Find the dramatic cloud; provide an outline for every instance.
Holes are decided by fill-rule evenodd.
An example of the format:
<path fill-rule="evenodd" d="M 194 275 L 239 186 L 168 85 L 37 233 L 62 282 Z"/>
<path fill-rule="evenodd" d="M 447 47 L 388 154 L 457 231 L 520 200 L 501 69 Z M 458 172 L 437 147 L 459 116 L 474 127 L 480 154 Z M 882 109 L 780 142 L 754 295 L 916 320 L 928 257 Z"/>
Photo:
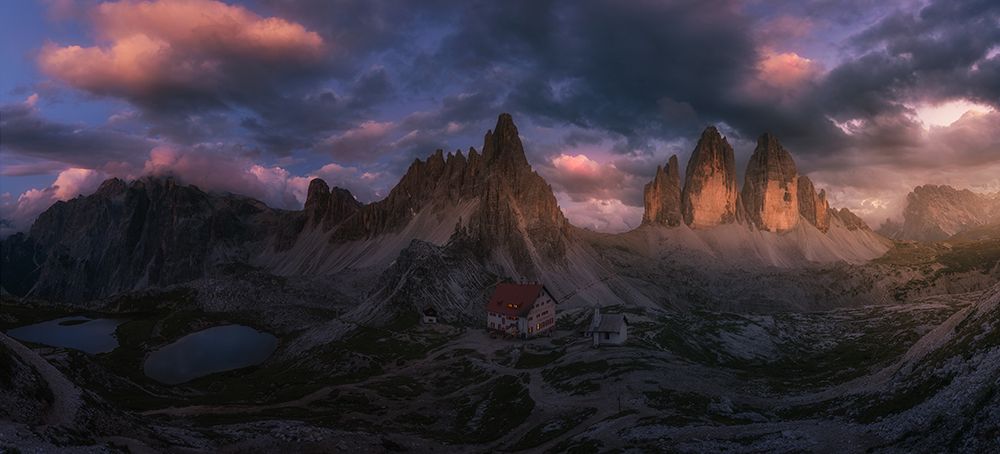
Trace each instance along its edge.
<path fill-rule="evenodd" d="M 538 166 L 540 172 L 553 187 L 554 191 L 565 193 L 572 202 L 584 202 L 592 200 L 617 200 L 632 206 L 642 207 L 642 186 L 644 182 L 638 178 L 620 170 L 613 163 L 601 164 L 582 154 L 571 155 L 561 154 L 551 160 L 551 165 L 542 165 Z"/>
<path fill-rule="evenodd" d="M 20 82 L 0 88 L 12 94 L 1 111 L 3 176 L 52 174 L 70 168 L 90 169 L 111 175 L 140 175 L 147 169 L 171 172 L 213 188 L 257 196 L 278 207 L 300 204 L 304 178 L 324 174 L 366 199 L 383 196 L 414 158 L 424 158 L 435 150 L 477 147 L 499 111 L 514 113 L 531 162 L 552 185 L 571 220 L 596 229 L 623 229 L 637 221 L 643 185 L 671 153 L 685 162 L 701 130 L 711 123 L 723 130 L 735 149 L 739 168 L 744 166 L 759 133 L 774 132 L 795 157 L 799 168 L 828 189 L 835 204 L 856 210 L 870 222 L 902 212 L 901 199 L 914 184 L 941 183 L 977 188 L 993 188 L 1000 152 L 995 135 L 1000 95 L 1000 3 L 974 0 L 806 1 L 687 0 L 626 2 L 550 0 L 536 2 L 341 0 L 168 1 L 72 2 L 48 0 L 48 16 L 60 24 L 24 46 L 46 79 L 24 84 L 39 76 L 18 71 Z M 232 162 L 215 182 L 205 167 L 218 168 Z"/>
<path fill-rule="evenodd" d="M 100 168 L 110 163 L 127 162 L 142 158 L 152 146 L 150 141 L 132 134 L 105 127 L 93 127 L 85 125 L 75 125 L 49 121 L 39 115 L 36 105 L 38 98 L 34 93 L 24 102 L 4 105 L 0 106 L 0 129 L 2 136 L 0 143 L 0 152 L 5 153 L 13 152 L 19 155 L 81 167 Z M 24 174 L 28 166 L 21 164 L 20 171 L 8 169 L 6 165 L 1 173 L 8 174 L 19 173 Z"/>
<path fill-rule="evenodd" d="M 316 177 L 324 178 L 329 184 L 351 190 L 362 202 L 370 202 L 384 194 L 379 191 L 387 182 L 383 181 L 382 174 L 363 171 L 355 167 L 347 167 L 332 162 L 304 175 L 295 175 L 283 167 L 261 165 L 246 157 L 240 157 L 229 150 L 203 146 L 199 146 L 192 149 L 178 149 L 170 147 L 159 147 L 151 151 L 142 171 L 142 175 L 171 176 L 187 184 L 193 184 L 207 191 L 228 192 L 256 198 L 273 207 L 285 209 L 301 209 L 305 201 L 309 182 Z"/>
<path fill-rule="evenodd" d="M 165 94 L 215 96 L 232 88 L 228 84 L 248 76 L 244 71 L 260 76 L 271 73 L 274 78 L 317 64 L 323 55 L 324 42 L 320 36 L 295 23 L 278 18 L 263 18 L 244 8 L 210 0 L 151 1 L 103 3 L 92 13 L 94 28 L 104 45 L 90 47 L 47 45 L 38 58 L 43 71 L 78 88 L 95 93 L 126 97 L 144 103 L 170 103 Z"/>
<path fill-rule="evenodd" d="M 100 172 L 88 169 L 70 168 L 60 172 L 55 181 L 50 187 L 39 189 L 31 189 L 19 195 L 16 199 L 9 193 L 0 194 L 0 237 L 5 237 L 14 232 L 26 230 L 37 216 L 57 201 L 65 201 L 80 195 L 91 194 L 107 176 Z"/>
<path fill-rule="evenodd" d="M 817 64 L 811 60 L 800 56 L 793 52 L 779 53 L 771 51 L 766 51 L 757 65 L 758 74 L 753 83 L 762 90 L 767 90 L 779 92 L 796 92 L 802 89 L 809 82 L 817 79 L 821 71 Z"/>
<path fill-rule="evenodd" d="M 639 226 L 642 216 L 642 208 L 623 204 L 619 199 L 589 199 L 581 201 L 567 200 L 561 197 L 557 197 L 561 208 L 566 216 L 575 225 L 597 231 L 614 233 L 627 231 Z"/>

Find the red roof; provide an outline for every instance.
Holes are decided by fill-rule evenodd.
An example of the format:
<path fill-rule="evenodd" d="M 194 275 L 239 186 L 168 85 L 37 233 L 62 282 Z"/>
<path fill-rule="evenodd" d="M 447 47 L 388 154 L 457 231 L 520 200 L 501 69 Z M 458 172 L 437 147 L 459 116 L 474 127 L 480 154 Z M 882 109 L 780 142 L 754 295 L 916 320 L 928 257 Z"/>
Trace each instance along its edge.
<path fill-rule="evenodd" d="M 497 285 L 491 298 L 486 307 L 487 311 L 507 316 L 526 316 L 532 308 L 534 303 L 539 297 L 543 291 L 548 292 L 542 284 L 523 284 L 503 283 Z"/>

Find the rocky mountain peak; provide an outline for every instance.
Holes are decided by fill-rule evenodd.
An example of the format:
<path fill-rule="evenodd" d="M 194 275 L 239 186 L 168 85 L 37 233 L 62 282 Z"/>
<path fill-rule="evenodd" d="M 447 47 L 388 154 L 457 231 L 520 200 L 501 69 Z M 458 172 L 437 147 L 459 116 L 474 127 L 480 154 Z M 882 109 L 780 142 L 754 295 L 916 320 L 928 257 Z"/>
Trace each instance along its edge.
<path fill-rule="evenodd" d="M 510 114 L 502 113 L 498 118 L 495 128 L 487 132 L 484 139 L 483 154 L 484 162 L 489 166 L 500 165 L 513 170 L 521 170 L 525 168 L 530 168 L 526 158 L 521 140 L 517 129 Z"/>
<path fill-rule="evenodd" d="M 958 233 L 981 226 L 1000 222 L 1000 195 L 978 193 L 965 189 L 958 189 L 945 185 L 924 185 L 915 187 L 908 195 L 903 213 L 903 225 L 880 228 L 881 232 L 892 238 L 925 241 L 944 240 Z"/>
<path fill-rule="evenodd" d="M 643 224 L 657 224 L 671 226 L 678 226 L 683 220 L 681 213 L 681 192 L 678 160 L 676 155 L 671 155 L 665 167 L 658 166 L 653 180 L 644 186 L 644 205 Z"/>
<path fill-rule="evenodd" d="M 823 232 L 829 231 L 829 204 L 826 198 L 826 194 L 825 189 L 820 191 L 817 195 L 813 182 L 806 176 L 800 176 L 798 179 L 798 192 L 799 212 L 803 218 Z"/>
<path fill-rule="evenodd" d="M 238 246 L 254 243 L 254 251 L 264 250 L 271 235 L 285 229 L 298 230 L 284 217 L 257 200 L 229 194 L 209 194 L 194 186 L 182 184 L 174 178 L 144 177 L 129 183 L 119 180 L 106 180 L 98 192 L 55 204 L 40 215 L 27 234 L 37 247 L 31 259 L 51 264 L 32 277 L 31 295 L 56 300 L 83 301 L 137 288 L 163 286 L 198 278 L 205 275 L 220 261 L 244 260 L 246 250 Z"/>
<path fill-rule="evenodd" d="M 776 137 L 768 133 L 759 136 L 756 148 L 748 163 L 742 195 L 742 200 L 748 219 L 761 230 L 774 231 L 784 231 L 795 227 L 799 218 L 798 174 L 794 161 L 790 153 L 784 149 Z"/>
<path fill-rule="evenodd" d="M 446 210 L 466 201 L 477 202 L 475 211 L 462 221 L 466 226 L 465 230 L 485 252 L 505 251 L 525 277 L 533 275 L 533 257 L 539 254 L 556 258 L 563 257 L 568 226 L 549 185 L 534 171 L 528 162 L 516 127 L 509 114 L 500 114 L 494 129 L 485 133 L 482 154 L 470 147 L 467 159 L 459 153 L 448 158 L 439 149 L 425 161 L 416 160 L 386 198 L 364 207 L 335 232 L 333 240 L 369 238 L 388 231 L 398 231 L 425 208 Z"/>
<path fill-rule="evenodd" d="M 95 193 L 107 197 L 113 197 L 122 194 L 127 190 L 128 186 L 124 180 L 117 178 L 111 178 L 102 182 Z"/>
<path fill-rule="evenodd" d="M 309 225 L 314 226 L 322 224 L 324 230 L 328 230 L 357 212 L 362 206 L 348 190 L 336 187 L 331 190 L 325 181 L 319 178 L 314 178 L 309 185 L 304 210 Z"/>
<path fill-rule="evenodd" d="M 329 207 L 326 215 L 323 221 L 323 226 L 324 230 L 328 230 L 339 224 L 360 210 L 363 204 L 357 200 L 349 190 L 338 187 L 333 187 L 330 192 L 329 201 Z"/>
<path fill-rule="evenodd" d="M 862 219 L 847 208 L 842 208 L 838 210 L 834 208 L 830 210 L 831 215 L 834 216 L 842 222 L 847 229 L 852 231 L 859 230 L 870 230 L 870 228 Z"/>
<path fill-rule="evenodd" d="M 307 197 L 304 206 L 304 210 L 312 225 L 319 223 L 325 215 L 329 207 L 330 190 L 326 182 L 319 178 L 315 178 L 310 181 L 307 192 Z"/>
<path fill-rule="evenodd" d="M 685 182 L 682 194 L 682 212 L 685 223 L 695 228 L 700 228 L 735 222 L 736 218 L 739 192 L 737 188 L 734 153 L 731 146 L 715 127 L 709 126 L 702 134 L 687 165 Z"/>

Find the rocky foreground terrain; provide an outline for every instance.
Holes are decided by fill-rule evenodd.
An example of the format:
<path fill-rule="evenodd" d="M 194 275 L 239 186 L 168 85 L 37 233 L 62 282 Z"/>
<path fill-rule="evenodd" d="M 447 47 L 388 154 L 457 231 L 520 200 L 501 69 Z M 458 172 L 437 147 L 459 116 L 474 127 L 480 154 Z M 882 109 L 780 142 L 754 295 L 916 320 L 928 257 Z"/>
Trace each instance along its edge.
<path fill-rule="evenodd" d="M 1000 227 L 983 222 L 937 241 L 894 241 L 877 234 L 849 210 L 830 208 L 823 191 L 797 172 L 792 155 L 770 134 L 760 137 L 741 189 L 736 182 L 732 146 L 712 127 L 703 132 L 681 181 L 676 156 L 659 169 L 645 191 L 644 225 L 624 234 L 603 234 L 573 227 L 563 216 L 547 183 L 530 168 L 511 117 L 502 114 L 480 151 L 435 154 L 415 162 L 386 199 L 363 206 L 344 190 L 313 180 L 303 211 L 282 211 L 234 194 L 212 194 L 172 179 L 109 180 L 94 194 L 54 205 L 27 231 L 0 243 L 0 331 L 74 314 L 119 320 L 116 350 L 94 354 L 0 338 L 0 450 L 233 452 L 258 451 L 518 451 L 583 452 L 626 451 L 846 452 L 989 451 L 1000 449 L 1000 337 Z M 225 324 L 243 324 L 276 335 L 279 347 L 263 364 L 164 386 L 142 373 L 149 354 L 192 332 Z M 493 338 L 484 330 L 484 305 L 497 282 L 540 280 L 560 302 L 554 335 L 526 341 Z M 582 335 L 594 306 L 627 315 L 631 331 L 626 345 L 596 349 Z M 437 309 L 441 324 L 419 325 L 418 313 L 429 306 Z"/>

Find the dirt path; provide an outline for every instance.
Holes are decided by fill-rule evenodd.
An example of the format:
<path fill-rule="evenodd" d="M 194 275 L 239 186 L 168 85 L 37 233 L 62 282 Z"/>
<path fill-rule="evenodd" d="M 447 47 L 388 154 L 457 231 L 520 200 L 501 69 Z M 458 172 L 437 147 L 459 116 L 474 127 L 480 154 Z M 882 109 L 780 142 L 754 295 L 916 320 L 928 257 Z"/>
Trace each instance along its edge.
<path fill-rule="evenodd" d="M 46 420 L 46 426 L 68 426 L 72 424 L 82 403 L 81 391 L 73 384 L 59 371 L 52 365 L 38 354 L 22 344 L 0 332 L 0 341 L 23 361 L 33 367 L 46 382 L 52 393 L 54 399 Z"/>

